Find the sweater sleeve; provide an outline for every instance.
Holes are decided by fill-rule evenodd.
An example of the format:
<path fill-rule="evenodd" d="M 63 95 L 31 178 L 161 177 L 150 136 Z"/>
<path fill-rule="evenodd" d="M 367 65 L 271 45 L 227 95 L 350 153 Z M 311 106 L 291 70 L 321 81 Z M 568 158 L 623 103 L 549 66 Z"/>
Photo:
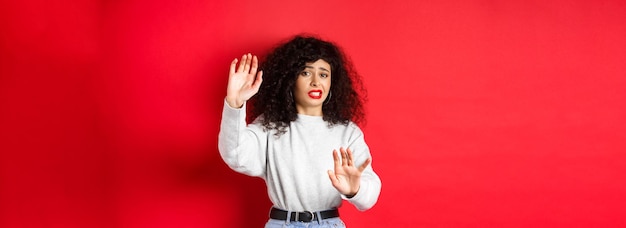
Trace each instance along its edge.
<path fill-rule="evenodd" d="M 242 108 L 237 109 L 231 107 L 224 101 L 221 124 L 218 139 L 218 147 L 221 157 L 230 168 L 236 171 L 247 175 L 263 177 L 265 173 L 267 140 L 266 134 L 260 125 L 256 124 L 246 125 L 246 109 L 244 104 Z"/>
<path fill-rule="evenodd" d="M 342 198 L 354 205 L 358 210 L 363 211 L 370 209 L 377 202 L 381 189 L 381 181 L 379 177 L 372 168 L 373 161 L 369 164 L 363 172 L 361 177 L 359 191 L 352 198 L 348 198 L 342 194 Z M 357 128 L 355 132 L 354 137 L 349 146 L 353 153 L 357 165 L 360 165 L 364 163 L 366 159 L 371 157 L 369 148 L 365 142 L 363 134 L 359 128 L 355 126 Z"/>

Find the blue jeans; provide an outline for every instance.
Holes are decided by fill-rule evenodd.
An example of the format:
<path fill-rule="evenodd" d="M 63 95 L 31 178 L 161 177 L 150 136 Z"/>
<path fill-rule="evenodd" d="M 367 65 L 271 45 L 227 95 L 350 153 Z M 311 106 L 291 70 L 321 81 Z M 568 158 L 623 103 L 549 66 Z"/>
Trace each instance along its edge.
<path fill-rule="evenodd" d="M 293 222 L 282 220 L 271 219 L 266 223 L 265 228 L 336 228 L 336 227 L 340 228 L 344 228 L 346 227 L 342 220 L 338 217 L 332 218 L 324 219 L 319 221 L 303 222 Z"/>

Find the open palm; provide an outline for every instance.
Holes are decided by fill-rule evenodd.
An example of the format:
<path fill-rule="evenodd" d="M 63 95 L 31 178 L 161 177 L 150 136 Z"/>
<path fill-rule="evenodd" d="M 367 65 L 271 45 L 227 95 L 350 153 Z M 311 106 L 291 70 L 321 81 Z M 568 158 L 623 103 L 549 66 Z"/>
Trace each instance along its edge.
<path fill-rule="evenodd" d="M 370 163 L 372 159 L 368 158 L 361 166 L 355 166 L 352 151 L 349 149 L 340 148 L 341 158 L 340 160 L 337 150 L 333 150 L 334 167 L 334 171 L 328 170 L 328 174 L 333 186 L 342 194 L 350 198 L 355 195 L 358 191 L 360 187 L 360 178 L 362 173 L 365 169 Z"/>
<path fill-rule="evenodd" d="M 243 103 L 248 100 L 257 93 L 262 82 L 262 71 L 257 72 L 258 66 L 258 58 L 249 53 L 243 55 L 237 67 L 238 60 L 236 58 L 231 62 L 229 74 L 229 79 L 227 89 L 226 101 L 231 107 L 238 108 L 242 107 Z"/>

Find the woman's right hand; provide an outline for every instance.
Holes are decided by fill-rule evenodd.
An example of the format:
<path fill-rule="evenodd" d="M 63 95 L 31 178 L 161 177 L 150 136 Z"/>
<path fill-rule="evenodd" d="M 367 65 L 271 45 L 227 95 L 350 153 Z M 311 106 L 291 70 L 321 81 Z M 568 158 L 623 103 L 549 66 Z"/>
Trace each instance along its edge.
<path fill-rule="evenodd" d="M 257 57 L 249 53 L 243 55 L 237 67 L 238 59 L 234 59 L 231 63 L 230 67 L 226 101 L 228 105 L 234 108 L 241 108 L 245 102 L 258 92 L 259 89 L 262 82 L 262 71 L 257 71 L 258 65 L 258 61 Z"/>

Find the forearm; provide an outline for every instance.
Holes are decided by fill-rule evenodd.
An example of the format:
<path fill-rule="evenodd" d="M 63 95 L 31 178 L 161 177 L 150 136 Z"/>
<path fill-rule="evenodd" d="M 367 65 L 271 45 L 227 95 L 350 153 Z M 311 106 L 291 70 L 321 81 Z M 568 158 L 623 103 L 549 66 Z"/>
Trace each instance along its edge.
<path fill-rule="evenodd" d="M 262 144 L 263 140 L 260 139 L 264 136 L 258 134 L 258 132 L 248 128 L 245 119 L 245 107 L 237 109 L 230 107 L 225 101 L 222 115 L 222 119 L 220 127 L 220 132 L 218 138 L 218 147 L 221 157 L 229 167 L 238 172 L 253 176 L 258 176 L 262 174 L 264 169 L 264 148 Z"/>

